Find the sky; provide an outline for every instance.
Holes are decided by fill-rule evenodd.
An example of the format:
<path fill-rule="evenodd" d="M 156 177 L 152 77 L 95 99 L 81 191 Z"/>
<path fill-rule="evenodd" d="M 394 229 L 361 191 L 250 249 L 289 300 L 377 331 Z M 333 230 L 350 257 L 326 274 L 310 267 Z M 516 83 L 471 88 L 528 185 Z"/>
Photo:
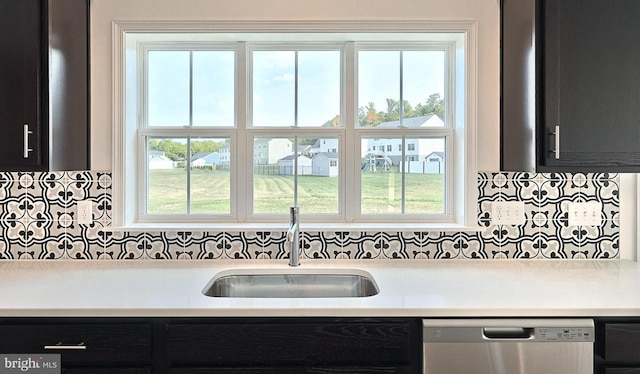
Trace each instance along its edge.
<path fill-rule="evenodd" d="M 253 120 L 255 125 L 274 126 L 294 126 L 295 110 L 296 54 L 292 51 L 253 51 Z M 232 51 L 195 51 L 193 55 L 193 125 L 209 125 L 232 126 L 234 119 L 234 59 Z M 340 113 L 340 51 L 316 51 L 298 51 L 298 126 L 320 126 Z M 149 51 L 149 124 L 161 126 L 183 126 L 189 124 L 189 51 Z M 359 51 L 358 107 L 362 107 L 373 101 L 377 111 L 386 111 L 386 98 L 400 99 L 400 53 L 396 51 Z M 431 94 L 438 93 L 444 98 L 444 51 L 404 51 L 403 56 L 403 98 L 413 106 L 419 103 L 424 103 Z"/>

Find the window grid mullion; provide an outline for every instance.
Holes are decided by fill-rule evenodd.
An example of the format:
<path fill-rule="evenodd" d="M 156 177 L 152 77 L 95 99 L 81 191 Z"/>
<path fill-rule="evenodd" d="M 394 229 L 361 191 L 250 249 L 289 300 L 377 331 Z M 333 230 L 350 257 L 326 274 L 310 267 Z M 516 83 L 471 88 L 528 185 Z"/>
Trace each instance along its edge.
<path fill-rule="evenodd" d="M 294 98 L 294 127 L 298 128 L 298 122 L 299 88 L 299 80 L 298 51 L 296 50 L 294 54 Z M 297 207 L 298 205 L 298 137 L 297 134 L 294 138 L 293 151 L 294 157 L 293 162 L 294 188 L 294 194 L 293 205 Z"/>
<path fill-rule="evenodd" d="M 187 164 L 185 165 L 186 169 L 187 181 L 187 203 L 186 210 L 188 215 L 191 214 L 191 162 L 192 162 L 191 158 L 192 154 L 191 149 L 191 136 L 187 136 Z M 189 128 L 193 128 L 193 77 L 193 50 L 190 50 L 189 57 L 189 125 L 188 123 Z"/>
<path fill-rule="evenodd" d="M 190 135 L 187 139 L 187 144 L 186 165 L 185 165 L 187 177 L 187 201 L 186 212 L 188 216 L 191 212 L 191 138 Z"/>
<path fill-rule="evenodd" d="M 406 170 L 405 166 L 407 161 L 406 158 L 406 136 L 402 136 L 401 141 L 402 148 L 401 155 L 401 169 L 400 167 L 401 173 L 401 213 L 404 214 L 406 213 L 405 207 L 406 199 Z"/>

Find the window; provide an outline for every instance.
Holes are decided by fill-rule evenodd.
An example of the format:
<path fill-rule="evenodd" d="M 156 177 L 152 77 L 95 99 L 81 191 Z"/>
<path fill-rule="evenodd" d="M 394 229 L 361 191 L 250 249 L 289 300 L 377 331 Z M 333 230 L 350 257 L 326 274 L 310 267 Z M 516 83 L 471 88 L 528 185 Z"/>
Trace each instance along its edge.
<path fill-rule="evenodd" d="M 298 205 L 307 222 L 359 222 L 468 223 L 476 209 L 468 205 L 476 173 L 466 154 L 474 150 L 473 136 L 465 136 L 471 127 L 465 101 L 469 95 L 466 67 L 468 63 L 468 28 L 461 27 L 461 32 L 343 32 L 279 33 L 275 31 L 216 33 L 125 32 L 126 45 L 123 59 L 127 74 L 123 74 L 126 109 L 121 140 L 124 176 L 136 175 L 136 183 L 123 183 L 122 224 L 165 222 L 283 222 L 291 205 Z M 426 159 L 435 152 L 443 155 L 436 173 Z M 135 155 L 133 163 L 127 154 Z"/>

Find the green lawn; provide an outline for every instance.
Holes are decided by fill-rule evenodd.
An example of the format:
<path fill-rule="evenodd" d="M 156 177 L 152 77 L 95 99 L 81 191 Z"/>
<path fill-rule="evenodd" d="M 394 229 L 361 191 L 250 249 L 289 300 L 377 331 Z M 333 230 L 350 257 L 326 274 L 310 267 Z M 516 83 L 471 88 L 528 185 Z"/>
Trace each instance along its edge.
<path fill-rule="evenodd" d="M 230 190 L 229 183 L 229 172 L 215 171 L 191 170 L 191 213 L 229 213 Z M 149 213 L 186 213 L 186 173 L 184 169 L 172 169 L 170 170 L 151 170 L 149 177 Z M 401 213 L 401 174 L 392 172 L 362 173 L 362 213 Z M 406 209 L 408 213 L 443 213 L 444 189 L 444 176 L 431 174 L 406 174 Z M 286 213 L 293 203 L 294 185 L 292 176 L 274 175 L 254 175 L 254 213 Z M 338 213 L 338 178 L 311 176 L 298 176 L 298 204 L 304 213 Z"/>

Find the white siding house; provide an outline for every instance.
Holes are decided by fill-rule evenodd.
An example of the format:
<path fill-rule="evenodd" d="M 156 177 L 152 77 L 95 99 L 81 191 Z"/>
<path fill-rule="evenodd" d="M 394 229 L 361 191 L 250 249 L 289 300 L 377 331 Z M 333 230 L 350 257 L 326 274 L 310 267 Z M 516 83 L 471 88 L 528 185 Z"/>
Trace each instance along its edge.
<path fill-rule="evenodd" d="M 406 139 L 405 146 L 405 153 L 406 161 L 423 161 L 427 156 L 433 152 L 444 152 L 444 142 L 439 139 L 430 139 L 418 138 L 416 139 Z M 363 149 L 364 153 L 384 154 L 391 159 L 393 165 L 399 165 L 402 157 L 402 148 L 401 150 L 402 139 L 398 138 L 384 139 L 377 138 L 375 139 L 368 139 L 367 144 L 368 149 Z M 424 127 L 444 127 L 444 122 L 436 115 L 430 115 L 404 119 L 401 125 L 409 128 Z M 400 121 L 381 122 L 377 127 L 380 128 L 396 128 L 400 126 Z"/>
<path fill-rule="evenodd" d="M 338 162 L 338 153 L 332 153 L 324 152 L 315 154 L 312 159 L 312 174 L 315 176 L 321 176 L 336 177 L 339 175 Z"/>
<path fill-rule="evenodd" d="M 164 151 L 154 150 L 150 150 L 148 154 L 148 166 L 149 170 L 168 169 L 172 169 L 174 166 L 174 162 L 170 159 L 166 157 Z"/>
<path fill-rule="evenodd" d="M 297 162 L 297 175 L 312 175 L 312 159 L 304 155 L 299 155 Z M 293 175 L 294 167 L 294 155 L 290 155 L 278 160 L 279 172 L 280 175 Z"/>
<path fill-rule="evenodd" d="M 312 156 L 319 153 L 338 153 L 338 138 L 330 138 L 328 139 L 319 139 L 309 148 L 307 152 Z"/>
<path fill-rule="evenodd" d="M 226 145 L 219 149 L 220 156 L 219 161 L 219 165 L 228 166 L 230 165 L 230 145 L 228 144 L 224 144 Z"/>
<path fill-rule="evenodd" d="M 282 138 L 267 139 L 263 138 L 259 138 L 254 141 L 254 165 L 274 164 L 284 157 L 288 155 L 292 154 L 292 148 L 293 144 L 290 140 Z"/>

